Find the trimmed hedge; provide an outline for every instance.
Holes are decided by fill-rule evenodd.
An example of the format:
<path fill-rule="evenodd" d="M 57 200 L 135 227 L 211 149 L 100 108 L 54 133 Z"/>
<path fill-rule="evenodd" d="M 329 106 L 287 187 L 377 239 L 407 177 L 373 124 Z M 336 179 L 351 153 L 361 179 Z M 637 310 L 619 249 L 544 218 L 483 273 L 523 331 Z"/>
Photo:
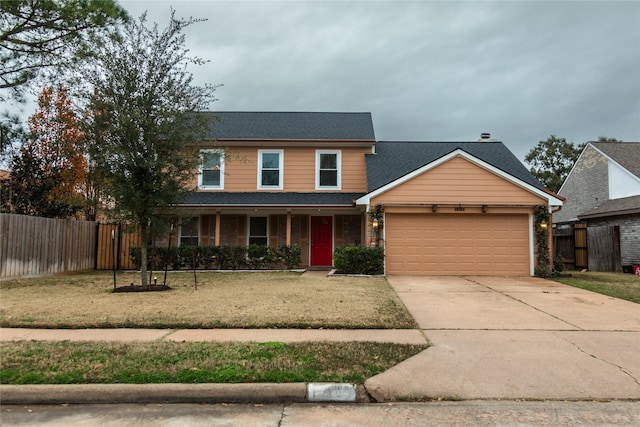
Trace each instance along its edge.
<path fill-rule="evenodd" d="M 152 270 L 164 270 L 165 266 L 170 270 L 191 269 L 236 270 L 241 269 L 291 269 L 299 267 L 301 263 L 301 248 L 283 245 L 278 248 L 273 248 L 260 245 L 251 245 L 247 247 L 235 246 L 194 246 L 162 247 L 148 248 L 148 264 Z M 129 255 L 138 269 L 141 264 L 141 247 L 132 247 Z"/>
<path fill-rule="evenodd" d="M 360 274 L 375 275 L 384 273 L 384 249 L 379 247 L 372 247 L 348 245 L 337 247 L 334 252 L 334 266 L 339 273 L 348 274 Z"/>

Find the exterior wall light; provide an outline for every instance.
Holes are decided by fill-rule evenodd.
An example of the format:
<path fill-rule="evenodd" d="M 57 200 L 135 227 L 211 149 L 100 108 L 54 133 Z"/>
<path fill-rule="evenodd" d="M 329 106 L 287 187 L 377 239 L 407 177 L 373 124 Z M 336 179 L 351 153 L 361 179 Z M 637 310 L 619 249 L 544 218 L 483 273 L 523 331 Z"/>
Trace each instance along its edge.
<path fill-rule="evenodd" d="M 372 226 L 374 230 L 378 230 L 379 226 L 379 222 L 378 219 L 373 219 L 372 222 Z"/>

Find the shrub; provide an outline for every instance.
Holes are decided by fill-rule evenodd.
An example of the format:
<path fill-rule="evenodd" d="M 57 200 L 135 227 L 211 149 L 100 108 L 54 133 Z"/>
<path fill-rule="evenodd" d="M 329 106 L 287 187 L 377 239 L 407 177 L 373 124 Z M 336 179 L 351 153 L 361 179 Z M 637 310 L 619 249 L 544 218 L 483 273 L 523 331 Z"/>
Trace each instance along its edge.
<path fill-rule="evenodd" d="M 384 252 L 383 248 L 377 247 L 372 247 L 348 245 L 350 246 L 341 246 L 335 249 L 334 254 L 334 265 L 338 272 L 348 274 L 367 274 L 371 275 L 384 273 Z"/>
<path fill-rule="evenodd" d="M 162 270 L 166 267 L 170 269 L 177 270 L 184 268 L 193 269 L 203 268 L 208 269 L 234 270 L 247 268 L 256 269 L 277 269 L 298 267 L 301 263 L 301 248 L 283 245 L 276 249 L 261 245 L 251 245 L 247 247 L 233 246 L 198 246 L 156 247 L 149 251 L 148 259 L 153 270 Z M 131 247 L 130 256 L 136 268 L 140 268 L 141 260 L 141 252 L 140 247 Z"/>
<path fill-rule="evenodd" d="M 246 248 L 237 246 L 224 246 L 219 248 L 218 256 L 219 262 L 219 268 L 223 270 L 234 270 L 246 268 L 247 264 L 246 253 Z"/>
<path fill-rule="evenodd" d="M 565 271 L 565 269 L 564 260 L 561 254 L 557 254 L 555 258 L 554 259 L 554 265 L 553 267 L 554 273 L 561 273 Z"/>
<path fill-rule="evenodd" d="M 278 250 L 278 257 L 280 258 L 280 262 L 288 269 L 296 268 L 300 266 L 301 262 L 301 248 L 298 246 L 293 246 L 281 245 Z"/>

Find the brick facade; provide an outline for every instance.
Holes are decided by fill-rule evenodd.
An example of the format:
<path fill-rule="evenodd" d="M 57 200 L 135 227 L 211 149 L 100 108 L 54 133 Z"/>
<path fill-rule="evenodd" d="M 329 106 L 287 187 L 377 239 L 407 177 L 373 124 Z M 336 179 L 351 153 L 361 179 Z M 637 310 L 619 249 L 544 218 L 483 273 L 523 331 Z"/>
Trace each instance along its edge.
<path fill-rule="evenodd" d="M 578 215 L 587 210 L 595 207 L 599 204 L 609 199 L 608 162 L 604 156 L 592 147 L 588 146 L 582 154 L 562 188 L 559 194 L 567 199 L 562 209 L 558 213 L 554 214 L 554 223 L 560 223 L 577 220 Z"/>

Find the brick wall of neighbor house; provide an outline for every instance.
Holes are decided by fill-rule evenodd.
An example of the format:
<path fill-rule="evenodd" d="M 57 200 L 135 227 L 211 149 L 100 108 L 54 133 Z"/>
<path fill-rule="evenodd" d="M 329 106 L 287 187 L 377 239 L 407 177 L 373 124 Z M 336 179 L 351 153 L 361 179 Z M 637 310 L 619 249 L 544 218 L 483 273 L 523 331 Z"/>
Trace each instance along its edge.
<path fill-rule="evenodd" d="M 640 265 L 640 215 L 626 215 L 617 217 L 598 220 L 588 220 L 588 226 L 620 226 L 620 235 L 621 257 L 622 265 Z"/>
<path fill-rule="evenodd" d="M 560 223 L 575 220 L 580 213 L 597 206 L 596 197 L 600 204 L 608 199 L 608 163 L 606 158 L 593 148 L 588 146 L 585 150 L 562 189 L 560 195 L 566 198 L 566 202 L 562 210 L 554 215 L 554 223 Z"/>

